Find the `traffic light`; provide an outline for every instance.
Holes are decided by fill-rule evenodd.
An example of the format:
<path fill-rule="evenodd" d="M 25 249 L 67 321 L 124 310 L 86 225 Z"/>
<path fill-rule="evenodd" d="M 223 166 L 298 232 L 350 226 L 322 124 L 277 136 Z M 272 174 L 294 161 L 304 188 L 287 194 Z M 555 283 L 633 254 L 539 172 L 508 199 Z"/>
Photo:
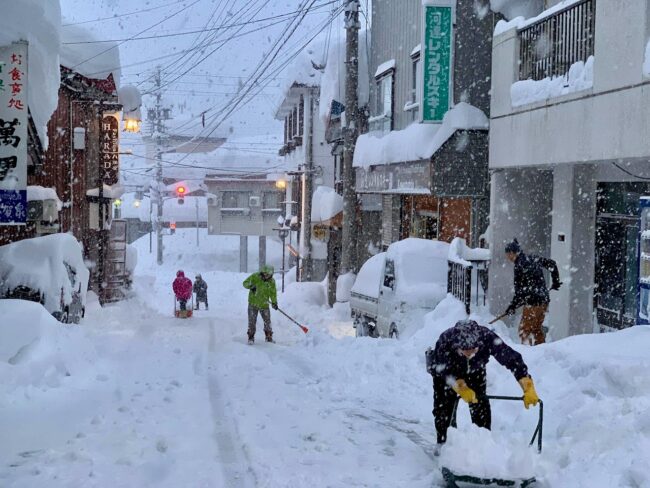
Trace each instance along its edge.
<path fill-rule="evenodd" d="M 171 221 L 169 224 L 170 232 L 171 234 L 175 234 L 176 227 L 176 223 L 175 221 Z"/>
<path fill-rule="evenodd" d="M 176 193 L 178 200 L 178 204 L 180 205 L 184 204 L 184 197 L 186 193 L 186 187 L 185 187 L 181 185 L 176 188 Z"/>

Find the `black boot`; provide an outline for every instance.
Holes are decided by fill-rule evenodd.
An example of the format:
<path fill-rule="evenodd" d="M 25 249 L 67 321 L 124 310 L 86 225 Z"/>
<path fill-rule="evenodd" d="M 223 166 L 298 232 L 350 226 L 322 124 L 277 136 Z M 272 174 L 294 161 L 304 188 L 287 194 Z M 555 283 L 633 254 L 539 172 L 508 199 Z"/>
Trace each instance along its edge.
<path fill-rule="evenodd" d="M 275 341 L 273 340 L 272 333 L 267 333 L 265 337 L 266 342 L 274 343 Z"/>
<path fill-rule="evenodd" d="M 249 345 L 253 345 L 254 343 L 254 336 L 249 334 L 248 337 L 248 343 Z"/>

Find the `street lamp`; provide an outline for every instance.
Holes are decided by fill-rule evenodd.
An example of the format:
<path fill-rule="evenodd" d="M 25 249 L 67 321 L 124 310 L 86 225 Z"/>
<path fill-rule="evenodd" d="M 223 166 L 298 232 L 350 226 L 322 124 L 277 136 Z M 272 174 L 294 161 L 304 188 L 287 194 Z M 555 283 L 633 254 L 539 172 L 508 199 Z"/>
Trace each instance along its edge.
<path fill-rule="evenodd" d="M 281 190 L 285 190 L 287 186 L 287 182 L 286 179 L 287 178 L 281 177 L 280 178 L 276 180 L 275 185 L 277 189 Z"/>
<path fill-rule="evenodd" d="M 125 115 L 124 122 L 124 132 L 136 133 L 140 133 L 141 121 L 140 119 L 130 117 Z"/>
<path fill-rule="evenodd" d="M 281 270 L 282 278 L 281 290 L 284 294 L 285 286 L 285 251 L 286 247 L 285 242 L 286 238 L 289 236 L 290 228 L 285 226 L 286 222 L 285 217 L 279 216 L 277 220 L 278 224 L 282 227 L 272 229 L 278 232 L 278 235 L 282 242 L 282 266 Z"/>

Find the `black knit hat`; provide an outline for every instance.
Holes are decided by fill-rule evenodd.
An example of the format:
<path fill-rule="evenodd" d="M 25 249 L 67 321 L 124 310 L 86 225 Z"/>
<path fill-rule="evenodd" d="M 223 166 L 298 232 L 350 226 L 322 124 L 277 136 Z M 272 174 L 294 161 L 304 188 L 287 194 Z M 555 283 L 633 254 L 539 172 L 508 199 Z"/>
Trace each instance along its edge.
<path fill-rule="evenodd" d="M 505 253 L 520 253 L 521 251 L 521 247 L 516 238 L 514 238 L 512 242 L 508 243 L 505 248 Z"/>
<path fill-rule="evenodd" d="M 456 349 L 466 350 L 478 347 L 480 340 L 480 326 L 475 320 L 461 320 L 456 323 L 454 327 L 454 337 L 453 344 Z"/>

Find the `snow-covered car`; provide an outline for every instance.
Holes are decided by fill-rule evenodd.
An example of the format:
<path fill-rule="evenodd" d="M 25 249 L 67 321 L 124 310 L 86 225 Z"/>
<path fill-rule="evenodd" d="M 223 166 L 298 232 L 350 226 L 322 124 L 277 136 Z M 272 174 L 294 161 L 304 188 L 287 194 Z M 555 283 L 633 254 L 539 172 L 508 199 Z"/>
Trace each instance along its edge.
<path fill-rule="evenodd" d="M 58 320 L 65 323 L 78 323 L 85 314 L 86 293 L 88 288 L 89 272 L 83 261 L 82 248 L 78 241 L 70 234 L 54 234 L 52 235 L 19 241 L 0 247 L 0 297 L 5 298 L 16 298 L 39 302 Z"/>
<path fill-rule="evenodd" d="M 411 321 L 431 310 L 446 296 L 449 244 L 438 241 L 410 238 L 392 244 L 387 250 L 372 257 L 361 267 L 350 294 L 350 305 L 357 336 L 388 337 L 396 338 Z"/>

